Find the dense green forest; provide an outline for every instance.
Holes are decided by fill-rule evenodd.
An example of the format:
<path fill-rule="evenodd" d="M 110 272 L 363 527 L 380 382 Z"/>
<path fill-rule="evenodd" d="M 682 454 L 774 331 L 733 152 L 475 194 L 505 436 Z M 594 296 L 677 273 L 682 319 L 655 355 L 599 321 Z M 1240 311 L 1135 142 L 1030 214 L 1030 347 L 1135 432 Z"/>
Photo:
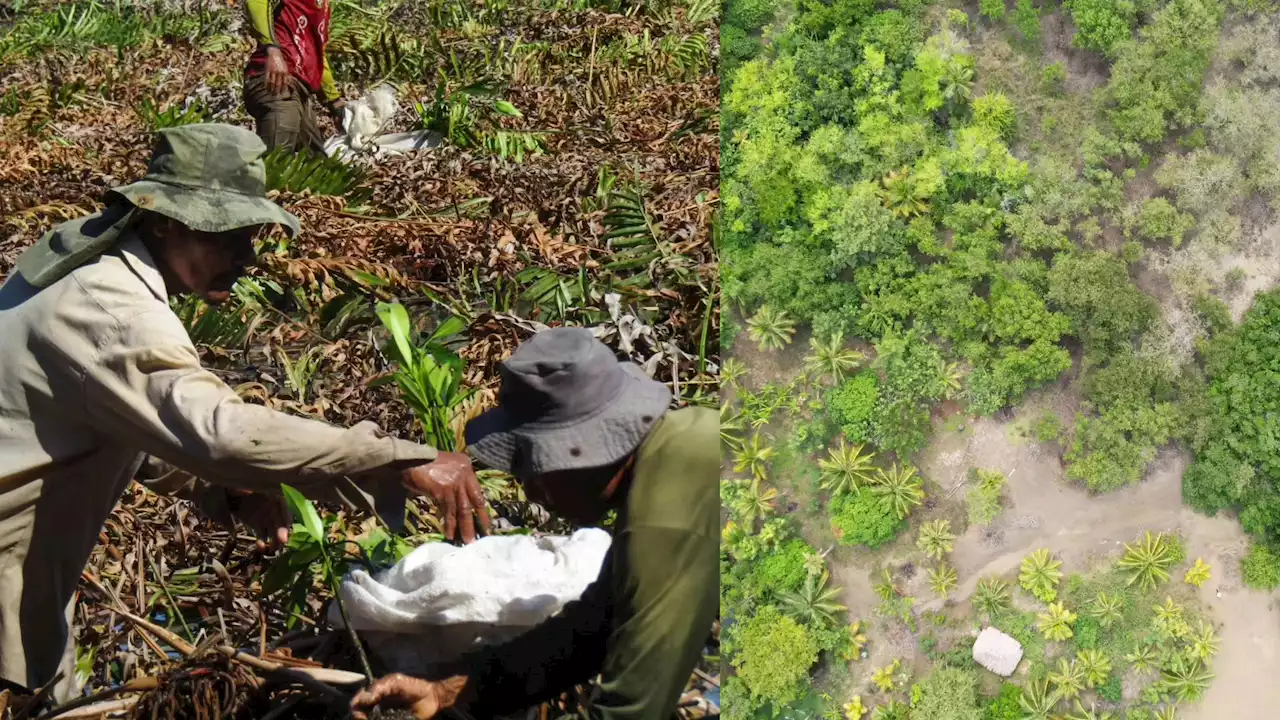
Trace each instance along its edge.
<path fill-rule="evenodd" d="M 723 218 L 719 230 L 725 315 L 722 432 L 730 460 L 722 490 L 727 517 L 722 546 L 726 717 L 1006 718 L 1095 717 L 1088 704 L 1132 718 L 1171 717 L 1177 703 L 1197 699 L 1211 680 L 1209 646 L 1191 589 L 1204 582 L 1175 535 L 1137 538 L 1114 568 L 1079 568 L 1064 583 L 1015 580 L 1044 612 L 1019 611 L 997 577 L 977 584 L 972 621 L 1001 619 L 1032 659 L 1026 683 L 980 684 L 966 646 L 922 648 L 932 661 L 928 673 L 895 665 L 876 671 L 880 705 L 833 695 L 868 644 L 868 624 L 852 620 L 831 577 L 834 559 L 854 546 L 867 557 L 911 529 L 935 595 L 943 599 L 963 580 L 946 561 L 952 539 L 967 525 L 988 525 L 1001 510 L 1003 475 L 974 467 L 956 520 L 917 521 L 918 512 L 938 501 L 914 461 L 940 427 L 961 427 L 969 419 L 1010 416 L 1031 392 L 1056 384 L 1079 399 L 1069 415 L 1045 413 L 1026 432 L 1058 448 L 1066 480 L 1099 495 L 1139 484 L 1163 448 L 1182 447 L 1193 455 L 1183 480 L 1184 501 L 1201 512 L 1232 511 L 1253 541 L 1241 564 L 1246 585 L 1268 589 L 1280 586 L 1280 296 L 1262 293 L 1237 325 L 1228 302 L 1244 300 L 1244 271 L 1225 262 L 1269 226 L 1280 201 L 1280 36 L 1274 3 L 1262 0 L 992 0 L 966 3 L 922 0 L 729 0 L 721 32 Z M 922 614 L 885 569 L 876 616 L 899 619 L 923 645 Z M 1122 667 L 1152 667 L 1146 690 L 1122 703 L 1117 687 Z M 1064 575 L 1048 548 L 1023 560 L 1022 574 Z M 1134 584 L 1122 578 L 1144 563 L 1160 571 Z M 793 356 L 803 356 L 800 372 L 781 373 Z M 1189 574 L 1169 580 L 1171 568 L 1186 563 Z M 1092 666 L 1091 681 L 1071 679 Z"/>

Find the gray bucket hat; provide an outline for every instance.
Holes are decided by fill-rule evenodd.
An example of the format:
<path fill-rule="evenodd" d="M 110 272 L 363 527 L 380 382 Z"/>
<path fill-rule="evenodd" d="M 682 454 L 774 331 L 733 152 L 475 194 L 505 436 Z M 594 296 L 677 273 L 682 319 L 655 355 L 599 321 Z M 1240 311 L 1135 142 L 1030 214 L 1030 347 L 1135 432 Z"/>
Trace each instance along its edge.
<path fill-rule="evenodd" d="M 112 248 L 136 216 L 136 209 L 149 210 L 171 218 L 194 230 L 216 233 L 257 225 L 281 225 L 291 237 L 299 231 L 298 219 L 267 198 L 266 173 L 262 158 L 268 149 L 257 135 L 243 128 L 224 124 L 194 124 L 161 130 L 146 176 L 137 182 L 110 190 L 108 194 L 108 207 L 100 213 L 61 224 L 49 232 L 19 258 L 17 268 L 27 282 L 37 287 L 46 287 L 73 270 Z"/>
<path fill-rule="evenodd" d="M 473 419 L 466 427 L 467 449 L 476 460 L 487 466 L 523 477 L 564 470 L 604 467 L 619 462 L 637 449 L 670 406 L 672 394 L 665 385 L 651 379 L 635 364 L 618 361 L 611 350 L 584 328 L 558 328 L 542 331 L 520 346 L 500 368 L 501 383 L 497 407 Z"/>

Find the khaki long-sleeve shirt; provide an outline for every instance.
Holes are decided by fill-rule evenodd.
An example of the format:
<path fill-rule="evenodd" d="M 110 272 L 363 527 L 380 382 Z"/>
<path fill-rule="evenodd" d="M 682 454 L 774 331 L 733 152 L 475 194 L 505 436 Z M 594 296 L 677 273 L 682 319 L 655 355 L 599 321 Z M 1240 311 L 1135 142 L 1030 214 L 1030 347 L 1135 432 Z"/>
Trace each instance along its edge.
<path fill-rule="evenodd" d="M 456 668 L 473 676 L 480 701 L 468 708 L 478 719 L 516 711 L 600 676 L 590 710 L 560 720 L 668 720 L 708 638 L 719 604 L 719 498 L 720 442 L 718 413 L 704 408 L 686 408 L 666 414 L 639 449 L 626 499 L 618 514 L 613 543 L 597 580 L 556 616 L 510 642 L 480 651 Z"/>
<path fill-rule="evenodd" d="M 116 249 L 40 291 L 15 274 L 0 288 L 0 677 L 34 688 L 46 683 L 61 668 L 67 675 L 54 694 L 65 697 L 74 691 L 74 653 L 68 640 L 71 603 L 82 571 L 107 516 L 147 453 L 191 474 L 159 483 L 189 495 L 199 495 L 210 483 L 252 490 L 276 490 L 285 482 L 316 498 L 341 500 L 369 509 L 376 503 L 390 521 L 402 518 L 404 492 L 391 470 L 435 459 L 435 449 L 389 437 L 370 422 L 345 429 L 244 403 L 228 386 L 200 365 L 198 354 L 179 318 L 169 308 L 164 280 L 142 242 L 130 235 Z"/>

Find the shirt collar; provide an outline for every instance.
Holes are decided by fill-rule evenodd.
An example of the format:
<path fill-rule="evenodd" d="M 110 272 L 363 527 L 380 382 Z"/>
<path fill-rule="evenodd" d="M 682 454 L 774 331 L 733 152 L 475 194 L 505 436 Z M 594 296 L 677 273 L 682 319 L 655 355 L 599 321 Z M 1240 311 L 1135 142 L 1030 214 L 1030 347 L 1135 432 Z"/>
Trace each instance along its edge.
<path fill-rule="evenodd" d="M 118 248 L 119 254 L 131 271 L 135 273 L 159 300 L 167 302 L 168 296 L 167 289 L 161 273 L 158 268 L 152 256 L 141 239 L 131 232 L 128 237 L 119 244 Z"/>

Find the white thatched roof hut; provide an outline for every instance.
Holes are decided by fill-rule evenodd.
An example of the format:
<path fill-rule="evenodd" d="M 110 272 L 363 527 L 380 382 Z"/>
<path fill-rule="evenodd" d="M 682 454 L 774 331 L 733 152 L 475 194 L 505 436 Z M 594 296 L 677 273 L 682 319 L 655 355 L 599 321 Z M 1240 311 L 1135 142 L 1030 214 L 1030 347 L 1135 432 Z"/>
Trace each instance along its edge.
<path fill-rule="evenodd" d="M 972 652 L 974 660 L 988 670 L 1003 677 L 1012 675 L 1023 656 L 1022 646 L 1017 640 L 993 627 L 988 627 L 983 629 L 975 641 Z"/>

